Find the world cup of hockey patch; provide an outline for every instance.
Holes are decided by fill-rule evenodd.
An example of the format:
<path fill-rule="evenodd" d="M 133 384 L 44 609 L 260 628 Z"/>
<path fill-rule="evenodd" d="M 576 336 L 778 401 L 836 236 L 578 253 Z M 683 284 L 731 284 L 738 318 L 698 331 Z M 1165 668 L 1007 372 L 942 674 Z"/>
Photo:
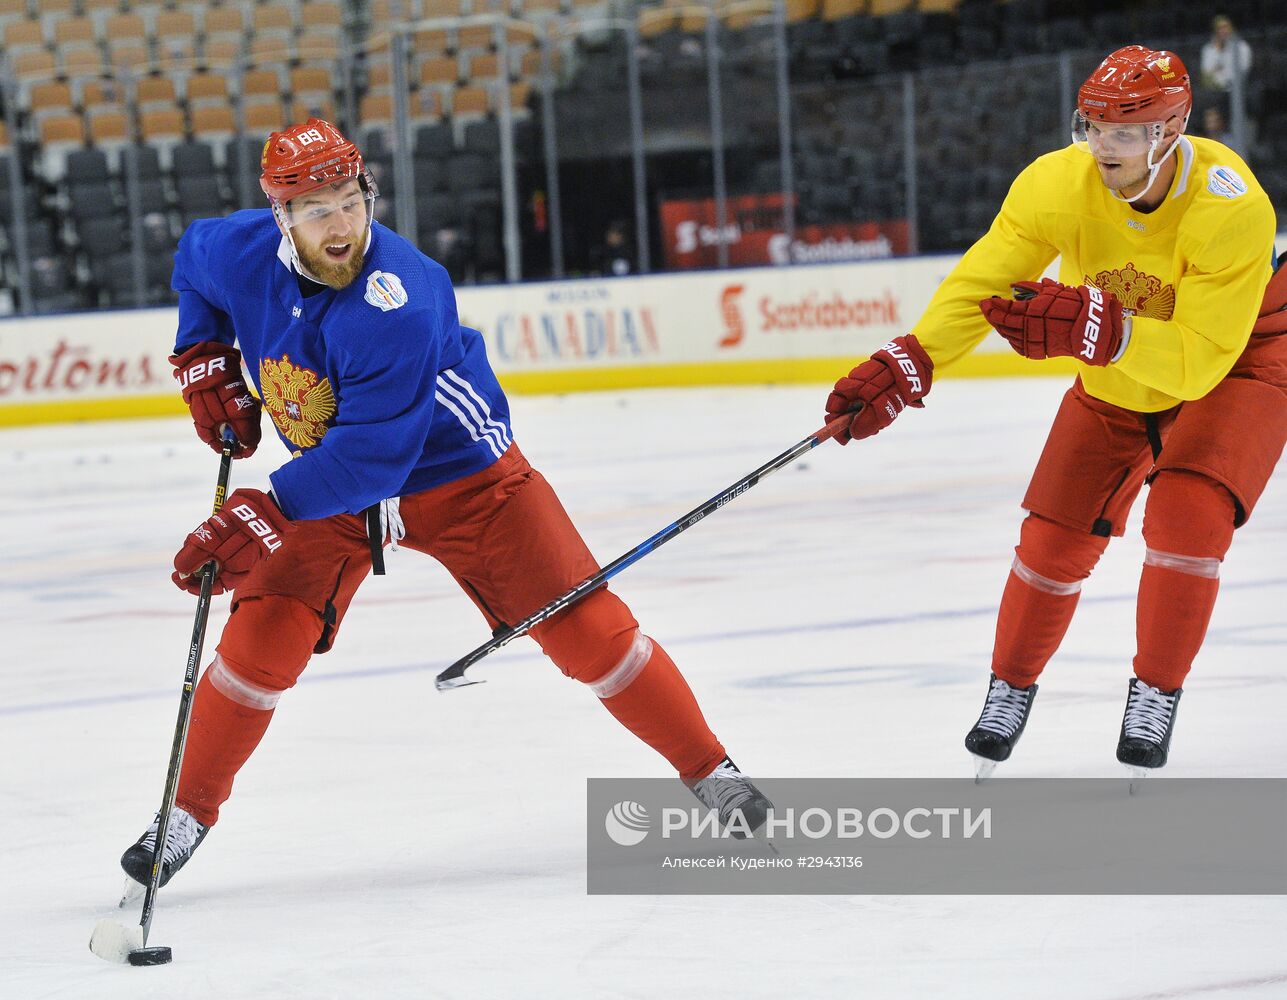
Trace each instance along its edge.
<path fill-rule="evenodd" d="M 1208 180 L 1207 187 L 1210 192 L 1220 197 L 1231 199 L 1236 198 L 1246 193 L 1248 189 L 1246 183 L 1232 168 L 1225 166 L 1214 166 L 1208 169 Z"/>
<path fill-rule="evenodd" d="M 407 294 L 399 278 L 394 274 L 377 270 L 368 277 L 365 292 L 365 301 L 383 311 L 389 311 L 405 305 L 408 300 Z"/>

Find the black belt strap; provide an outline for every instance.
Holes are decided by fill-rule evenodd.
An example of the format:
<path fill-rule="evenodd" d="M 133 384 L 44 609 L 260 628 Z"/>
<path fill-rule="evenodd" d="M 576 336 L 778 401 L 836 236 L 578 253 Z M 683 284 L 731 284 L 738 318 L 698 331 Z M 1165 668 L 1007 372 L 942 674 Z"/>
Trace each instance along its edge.
<path fill-rule="evenodd" d="M 370 547 L 373 575 L 385 575 L 385 566 L 383 558 L 383 534 L 380 521 L 380 504 L 376 503 L 365 511 L 367 532 Z"/>
<path fill-rule="evenodd" d="M 1146 432 L 1154 461 L 1158 459 L 1163 447 L 1159 429 L 1158 414 L 1154 413 L 1144 413 L 1144 419 Z"/>

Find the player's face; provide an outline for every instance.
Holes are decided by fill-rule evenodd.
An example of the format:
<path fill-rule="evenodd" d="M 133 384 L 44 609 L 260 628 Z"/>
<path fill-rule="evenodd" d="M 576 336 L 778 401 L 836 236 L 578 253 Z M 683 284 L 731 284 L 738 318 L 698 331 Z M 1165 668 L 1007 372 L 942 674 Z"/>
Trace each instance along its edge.
<path fill-rule="evenodd" d="M 295 248 L 301 262 L 310 273 L 338 291 L 352 283 L 364 267 L 364 249 L 369 222 L 368 199 L 355 179 L 346 181 L 292 199 L 287 206 Z"/>
<path fill-rule="evenodd" d="M 1149 179 L 1149 154 L 1152 143 L 1146 125 L 1107 123 L 1087 123 L 1086 138 L 1104 184 L 1125 197 L 1130 197 L 1142 189 Z M 1154 163 L 1159 162 L 1177 134 L 1169 125 L 1153 154 Z"/>

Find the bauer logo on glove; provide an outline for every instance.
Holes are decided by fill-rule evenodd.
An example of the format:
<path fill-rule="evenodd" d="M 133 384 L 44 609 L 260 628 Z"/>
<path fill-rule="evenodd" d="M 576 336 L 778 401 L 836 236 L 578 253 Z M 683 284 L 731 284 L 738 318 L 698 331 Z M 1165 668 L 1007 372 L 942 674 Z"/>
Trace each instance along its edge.
<path fill-rule="evenodd" d="M 199 361 L 175 372 L 181 390 L 200 387 L 217 372 L 227 375 L 227 356 L 213 357 L 207 361 Z"/>
<path fill-rule="evenodd" d="M 222 512 L 214 514 L 190 533 L 174 560 L 175 571 L 171 579 L 181 589 L 194 594 L 200 592 L 200 569 L 212 560 L 216 565 L 213 594 L 235 589 L 260 560 L 282 547 L 284 537 L 294 528 L 269 495 L 255 489 L 238 489 L 229 496 Z"/>
<path fill-rule="evenodd" d="M 188 404 L 198 436 L 217 452 L 223 451 L 222 427 L 229 427 L 238 441 L 233 457 L 242 458 L 253 454 L 261 439 L 260 415 L 262 405 L 250 392 L 241 373 L 241 353 L 234 347 L 216 342 L 200 342 L 169 358 L 184 400 Z"/>
<path fill-rule="evenodd" d="M 243 503 L 231 508 L 231 512 L 244 522 L 249 530 L 255 534 L 262 542 L 266 550 L 270 553 L 281 547 L 281 541 L 279 535 L 275 532 L 273 526 L 266 520 L 258 515 L 255 510 Z"/>
<path fill-rule="evenodd" d="M 836 434 L 835 439 L 842 444 L 872 436 L 889 425 L 908 406 L 920 408 L 932 382 L 933 363 L 914 335 L 906 335 L 887 342 L 867 360 L 837 381 L 826 403 L 826 419 L 828 423 L 847 413 L 855 414 L 848 428 Z"/>
<path fill-rule="evenodd" d="M 1127 334 L 1126 314 L 1118 300 L 1111 294 L 1089 285 L 1071 286 L 1047 279 L 1038 282 L 1019 282 L 1012 285 L 1013 299 L 995 296 L 980 301 L 979 306 L 986 319 L 1017 353 L 1035 360 L 1057 357 L 1075 357 L 1089 365 L 1104 366 L 1116 360 L 1124 349 Z"/>

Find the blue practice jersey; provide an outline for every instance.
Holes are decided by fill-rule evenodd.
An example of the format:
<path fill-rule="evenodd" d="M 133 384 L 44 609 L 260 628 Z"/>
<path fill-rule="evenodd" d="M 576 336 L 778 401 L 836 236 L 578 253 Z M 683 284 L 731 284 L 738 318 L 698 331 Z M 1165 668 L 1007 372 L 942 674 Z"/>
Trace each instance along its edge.
<path fill-rule="evenodd" d="M 495 462 L 511 443 L 508 404 L 488 361 L 480 332 L 460 326 L 452 284 L 444 269 L 390 229 L 373 222 L 363 271 L 351 285 L 338 292 L 326 287 L 306 297 L 269 209 L 192 222 L 182 237 L 175 259 L 172 287 L 179 293 L 178 352 L 201 341 L 236 342 L 281 440 L 297 456 L 271 475 L 273 494 L 291 519 L 316 519 L 343 512 L 356 514 L 382 499 L 410 494 L 478 472 Z"/>

